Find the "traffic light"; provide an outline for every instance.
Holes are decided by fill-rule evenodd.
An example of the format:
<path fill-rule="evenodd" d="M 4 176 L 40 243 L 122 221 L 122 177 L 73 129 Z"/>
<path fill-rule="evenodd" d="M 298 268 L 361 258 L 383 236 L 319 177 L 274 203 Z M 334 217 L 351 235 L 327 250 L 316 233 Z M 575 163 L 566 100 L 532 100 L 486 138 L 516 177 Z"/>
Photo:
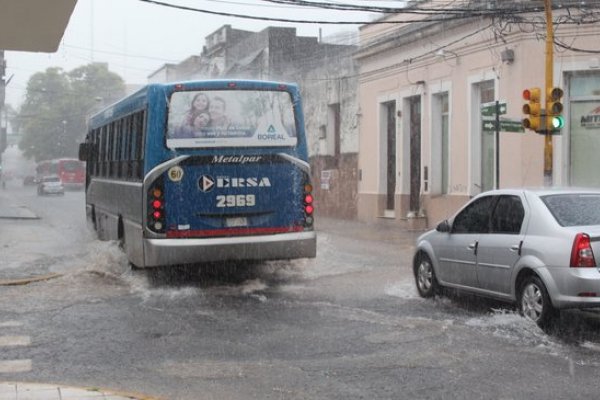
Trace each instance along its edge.
<path fill-rule="evenodd" d="M 563 96 L 563 89 L 556 87 L 547 89 L 546 100 L 546 112 L 547 116 L 550 120 L 550 129 L 554 130 L 561 129 L 564 125 L 564 118 L 562 114 L 564 108 L 561 100 Z"/>
<path fill-rule="evenodd" d="M 523 92 L 523 99 L 528 101 L 528 103 L 524 104 L 522 108 L 523 113 L 529 116 L 522 120 L 522 124 L 524 128 L 529 129 L 536 131 L 543 129 L 542 124 L 542 112 L 540 100 L 541 92 L 540 88 L 534 87 L 536 88 L 525 89 Z"/>

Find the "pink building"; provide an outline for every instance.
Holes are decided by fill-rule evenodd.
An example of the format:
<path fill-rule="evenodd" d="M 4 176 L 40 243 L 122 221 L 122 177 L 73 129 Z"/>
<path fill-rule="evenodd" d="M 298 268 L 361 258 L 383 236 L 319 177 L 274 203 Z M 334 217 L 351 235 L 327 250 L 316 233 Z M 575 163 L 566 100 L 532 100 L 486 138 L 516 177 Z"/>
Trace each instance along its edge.
<path fill-rule="evenodd" d="M 545 88 L 545 25 L 543 2 L 521 1 L 484 2 L 478 1 L 450 2 L 457 9 L 455 14 L 437 1 L 411 1 L 407 10 L 420 11 L 439 7 L 446 12 L 391 14 L 381 20 L 399 23 L 366 25 L 360 29 L 360 48 L 355 57 L 359 64 L 359 140 L 357 213 L 359 219 L 367 221 L 386 218 L 413 228 L 431 227 L 450 215 L 472 196 L 495 187 L 544 186 L 544 136 L 530 131 L 518 132 L 524 101 L 521 96 L 524 89 L 534 87 Z M 563 89 L 565 125 L 560 135 L 552 135 L 552 185 L 600 186 L 600 58 L 598 42 L 600 31 L 599 15 L 581 7 L 581 2 L 561 1 L 561 7 L 553 11 L 555 35 L 553 84 Z M 485 116 L 497 100 L 501 106 L 503 120 L 497 143 L 496 133 Z"/>

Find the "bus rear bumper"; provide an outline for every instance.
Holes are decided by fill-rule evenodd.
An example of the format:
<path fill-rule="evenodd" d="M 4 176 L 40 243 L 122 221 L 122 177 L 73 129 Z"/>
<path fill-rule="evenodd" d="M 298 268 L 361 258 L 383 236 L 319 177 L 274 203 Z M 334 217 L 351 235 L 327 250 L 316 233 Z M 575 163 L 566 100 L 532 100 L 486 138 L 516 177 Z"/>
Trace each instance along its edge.
<path fill-rule="evenodd" d="M 316 257 L 316 232 L 312 231 L 288 233 L 274 235 L 215 238 L 156 239 L 144 239 L 144 267 L 150 267 L 199 263 L 204 262 L 234 260 L 261 260 L 311 258 Z"/>

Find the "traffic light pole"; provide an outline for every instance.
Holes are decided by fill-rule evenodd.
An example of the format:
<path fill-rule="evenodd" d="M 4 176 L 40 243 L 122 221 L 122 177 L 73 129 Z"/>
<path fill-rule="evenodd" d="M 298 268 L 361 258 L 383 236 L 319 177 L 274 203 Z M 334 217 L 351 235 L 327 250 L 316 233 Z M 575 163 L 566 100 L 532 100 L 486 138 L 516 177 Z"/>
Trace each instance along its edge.
<path fill-rule="evenodd" d="M 495 184 L 495 188 L 499 190 L 500 184 L 500 143 L 499 139 L 500 135 L 500 104 L 497 99 L 495 106 L 495 134 L 496 166 L 495 170 L 496 174 Z"/>
<path fill-rule="evenodd" d="M 545 0 L 546 28 L 547 28 L 546 41 L 546 58 L 545 79 L 546 87 L 545 102 L 548 103 L 548 92 L 553 86 L 553 50 L 554 38 L 552 12 L 552 0 Z M 544 186 L 551 186 L 553 181 L 553 162 L 552 127 L 552 123 L 551 118 L 545 118 L 545 129 L 546 129 L 544 149 Z"/>

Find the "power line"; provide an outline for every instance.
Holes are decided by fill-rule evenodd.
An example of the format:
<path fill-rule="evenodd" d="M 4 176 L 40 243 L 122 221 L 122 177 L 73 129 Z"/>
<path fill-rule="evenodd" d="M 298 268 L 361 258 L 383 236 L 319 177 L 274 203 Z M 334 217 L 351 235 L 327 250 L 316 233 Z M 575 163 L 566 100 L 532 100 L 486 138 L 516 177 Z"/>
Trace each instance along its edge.
<path fill-rule="evenodd" d="M 430 13 L 431 14 L 441 16 L 437 18 L 423 19 L 416 21 L 414 19 L 404 20 L 387 20 L 365 21 L 336 21 L 316 20 L 294 19 L 254 16 L 203 9 L 195 8 L 167 3 L 155 0 L 138 0 L 146 3 L 160 6 L 215 15 L 238 18 L 255 20 L 279 22 L 303 24 L 319 24 L 342 25 L 365 25 L 388 24 L 394 25 L 401 24 L 407 24 L 417 22 L 442 22 L 475 17 L 487 15 L 491 13 L 485 10 L 484 12 L 471 9 L 467 12 L 459 13 L 448 16 L 448 10 L 441 11 L 440 9 L 436 14 Z"/>
<path fill-rule="evenodd" d="M 554 43 L 554 44 L 564 49 L 569 50 L 576 52 L 586 53 L 593 54 L 600 54 L 600 50 L 594 50 L 577 48 L 572 46 L 570 46 L 556 39 L 555 38 Z"/>

